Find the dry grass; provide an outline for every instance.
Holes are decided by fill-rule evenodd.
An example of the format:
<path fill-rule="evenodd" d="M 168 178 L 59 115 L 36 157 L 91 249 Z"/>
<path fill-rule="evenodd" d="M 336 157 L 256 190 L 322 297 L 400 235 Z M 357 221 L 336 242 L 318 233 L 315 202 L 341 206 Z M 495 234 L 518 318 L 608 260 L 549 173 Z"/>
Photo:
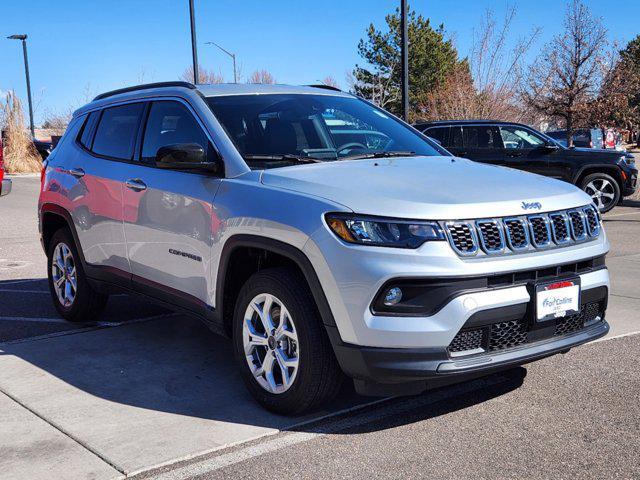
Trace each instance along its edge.
<path fill-rule="evenodd" d="M 2 107 L 3 129 L 5 133 L 4 144 L 4 168 L 7 173 L 36 173 L 41 171 L 42 167 L 42 160 L 33 143 L 25 124 L 23 111 L 21 103 L 17 96 L 13 92 L 9 92 Z"/>

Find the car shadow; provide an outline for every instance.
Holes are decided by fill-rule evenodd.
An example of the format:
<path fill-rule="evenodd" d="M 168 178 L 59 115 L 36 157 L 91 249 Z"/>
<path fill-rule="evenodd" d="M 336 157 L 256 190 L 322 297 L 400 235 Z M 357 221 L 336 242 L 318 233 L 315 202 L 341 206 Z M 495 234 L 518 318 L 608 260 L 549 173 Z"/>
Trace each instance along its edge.
<path fill-rule="evenodd" d="M 624 199 L 621 205 L 627 207 L 631 207 L 640 208 L 640 200 L 638 200 Z"/>
<path fill-rule="evenodd" d="M 42 391 L 51 392 L 43 408 L 55 412 L 74 411 L 91 417 L 97 399 L 118 405 L 115 421 L 126 422 L 138 411 L 168 413 L 198 419 L 287 430 L 312 431 L 313 427 L 299 426 L 304 422 L 312 421 L 331 413 L 341 412 L 376 399 L 357 395 L 350 381 L 345 381 L 338 397 L 321 410 L 302 416 L 282 416 L 267 412 L 256 403 L 243 385 L 234 357 L 231 342 L 209 331 L 200 321 L 181 314 L 167 314 L 147 320 L 125 323 L 118 327 L 75 330 L 51 337 L 0 343 L 0 388 L 28 404 L 32 401 L 42 401 Z M 527 371 L 521 368 L 508 372 L 507 381 L 481 388 L 475 395 L 463 395 L 455 401 L 438 402 L 421 413 L 390 419 L 387 425 L 440 415 L 497 397 L 520 386 Z M 123 308 L 141 308 L 139 299 L 125 297 Z M 447 389 L 455 396 L 456 385 L 423 393 L 425 398 Z M 23 379 L 38 377 L 37 384 L 25 390 Z M 39 302 L 51 302 L 46 296 L 38 297 L 31 302 L 35 308 Z M 0 291 L 16 284 L 0 284 Z M 343 433 L 359 433 L 364 430 L 353 429 Z M 161 423 L 166 415 L 156 415 Z M 88 402 L 94 407 L 84 410 Z M 38 279 L 33 284 L 42 285 Z"/>

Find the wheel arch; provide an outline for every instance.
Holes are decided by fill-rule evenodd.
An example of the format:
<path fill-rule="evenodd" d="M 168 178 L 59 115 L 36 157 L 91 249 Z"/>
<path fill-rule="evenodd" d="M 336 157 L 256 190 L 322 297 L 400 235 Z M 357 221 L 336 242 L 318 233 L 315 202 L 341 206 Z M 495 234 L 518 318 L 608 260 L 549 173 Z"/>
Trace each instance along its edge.
<path fill-rule="evenodd" d="M 596 173 L 603 173 L 612 177 L 616 180 L 622 196 L 622 191 L 624 187 L 624 184 L 620 170 L 617 166 L 613 165 L 604 164 L 602 165 L 590 165 L 582 167 L 577 174 L 574 183 L 576 185 L 580 188 L 583 181 L 586 176 Z"/>
<path fill-rule="evenodd" d="M 41 242 L 46 255 L 48 253 L 49 243 L 55 232 L 61 228 L 67 227 L 71 233 L 83 266 L 86 265 L 85 259 L 73 220 L 69 211 L 59 205 L 50 203 L 44 203 L 40 209 L 40 222 Z"/>
<path fill-rule="evenodd" d="M 336 327 L 335 321 L 328 302 L 316 273 L 308 257 L 299 249 L 289 244 L 269 238 L 256 235 L 239 234 L 233 236 L 226 241 L 222 250 L 216 278 L 216 310 L 219 315 L 219 319 L 226 333 L 231 337 L 231 323 L 236 300 L 239 290 L 249 276 L 262 269 L 277 266 L 290 266 L 297 269 L 306 281 L 320 313 L 324 325 Z"/>

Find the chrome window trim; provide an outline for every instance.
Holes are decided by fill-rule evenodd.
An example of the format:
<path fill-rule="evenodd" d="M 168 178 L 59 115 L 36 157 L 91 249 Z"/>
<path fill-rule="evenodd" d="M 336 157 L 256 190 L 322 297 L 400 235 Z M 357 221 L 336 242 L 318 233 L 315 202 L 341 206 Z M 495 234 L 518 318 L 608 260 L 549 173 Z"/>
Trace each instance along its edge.
<path fill-rule="evenodd" d="M 489 218 L 485 219 L 480 219 L 475 221 L 476 232 L 479 240 L 480 245 L 483 251 L 489 255 L 494 255 L 502 253 L 505 251 L 506 244 L 504 232 L 501 222 L 497 219 L 493 218 Z M 484 236 L 480 227 L 479 226 L 484 223 L 494 224 L 498 229 L 499 234 L 501 242 L 500 248 L 494 249 L 489 249 L 486 245 L 485 241 Z"/>

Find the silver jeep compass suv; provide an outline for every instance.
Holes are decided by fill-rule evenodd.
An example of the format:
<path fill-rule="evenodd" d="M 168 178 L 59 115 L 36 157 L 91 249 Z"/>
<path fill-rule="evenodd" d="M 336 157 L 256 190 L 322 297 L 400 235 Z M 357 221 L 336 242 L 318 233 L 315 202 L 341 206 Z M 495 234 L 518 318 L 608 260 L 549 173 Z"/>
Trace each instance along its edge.
<path fill-rule="evenodd" d="M 527 173 L 456 158 L 408 125 L 366 101 L 331 88 L 260 85 L 200 85 L 174 82 L 139 86 L 105 93 L 77 111 L 65 135 L 46 163 L 39 203 L 42 244 L 48 256 L 49 283 L 55 306 L 63 317 L 75 323 L 96 320 L 112 291 L 135 292 L 200 317 L 212 330 L 230 336 L 245 383 L 257 400 L 268 409 L 291 414 L 317 407 L 336 393 L 345 374 L 353 379 L 358 393 L 378 395 L 419 392 L 430 386 L 466 379 L 552 355 L 605 335 L 610 328 L 604 319 L 609 283 L 604 257 L 609 247 L 598 213 L 585 193 L 569 184 Z"/>

